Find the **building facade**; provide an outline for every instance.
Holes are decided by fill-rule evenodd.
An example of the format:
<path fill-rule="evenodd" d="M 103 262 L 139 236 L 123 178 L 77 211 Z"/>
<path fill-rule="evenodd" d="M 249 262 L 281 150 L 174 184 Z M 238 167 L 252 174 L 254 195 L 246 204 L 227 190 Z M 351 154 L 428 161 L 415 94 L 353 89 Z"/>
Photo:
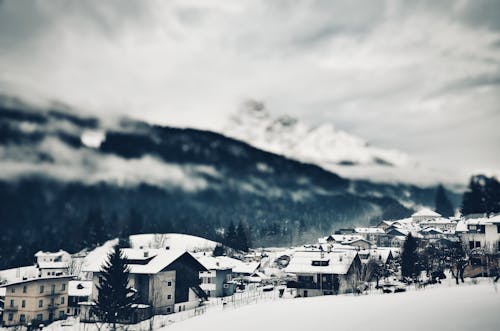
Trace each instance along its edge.
<path fill-rule="evenodd" d="M 50 322 L 59 319 L 65 319 L 68 303 L 68 281 L 72 278 L 69 276 L 56 276 L 54 277 L 42 277 L 24 280 L 3 285 L 5 289 L 5 305 L 2 320 L 2 326 L 9 326 L 33 324 L 38 324 L 44 322 Z"/>

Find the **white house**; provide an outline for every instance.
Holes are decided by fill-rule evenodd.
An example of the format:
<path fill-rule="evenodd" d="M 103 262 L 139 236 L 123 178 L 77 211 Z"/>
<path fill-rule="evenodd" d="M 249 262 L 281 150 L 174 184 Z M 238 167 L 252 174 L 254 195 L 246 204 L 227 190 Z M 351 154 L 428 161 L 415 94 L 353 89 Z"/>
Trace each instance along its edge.
<path fill-rule="evenodd" d="M 464 245 L 469 251 L 481 249 L 491 254 L 500 254 L 500 214 L 492 217 L 485 217 L 471 218 L 462 220 L 457 228 L 457 233 L 460 237 Z"/>
<path fill-rule="evenodd" d="M 71 255 L 67 252 L 63 250 L 59 250 L 58 252 L 46 252 L 40 251 L 35 254 L 36 260 L 36 265 L 40 272 L 40 277 L 58 276 L 63 275 L 68 275 L 69 268 L 71 261 Z"/>
<path fill-rule="evenodd" d="M 361 273 L 361 262 L 356 251 L 352 250 L 326 252 L 317 250 L 315 251 L 299 251 L 294 254 L 290 261 L 289 265 L 285 268 L 285 272 L 293 274 L 297 277 L 297 281 L 292 281 L 287 283 L 287 287 L 296 289 L 298 296 L 304 297 L 354 292 L 359 284 Z"/>
<path fill-rule="evenodd" d="M 442 215 L 438 213 L 427 208 L 424 208 L 411 215 L 413 222 L 418 223 L 423 221 L 432 220 L 441 217 Z"/>

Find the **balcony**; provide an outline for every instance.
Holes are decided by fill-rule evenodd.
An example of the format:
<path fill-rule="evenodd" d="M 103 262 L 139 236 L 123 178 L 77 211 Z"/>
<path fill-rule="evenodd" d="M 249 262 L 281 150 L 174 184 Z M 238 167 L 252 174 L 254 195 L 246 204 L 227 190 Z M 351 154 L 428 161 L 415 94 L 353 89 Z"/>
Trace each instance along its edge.
<path fill-rule="evenodd" d="M 16 305 L 12 306 L 6 306 L 4 309 L 5 312 L 12 312 L 20 310 L 18 309 L 20 308 Z"/>
<path fill-rule="evenodd" d="M 212 278 L 216 277 L 216 273 L 212 271 L 201 271 L 203 272 L 199 272 L 199 278 Z"/>

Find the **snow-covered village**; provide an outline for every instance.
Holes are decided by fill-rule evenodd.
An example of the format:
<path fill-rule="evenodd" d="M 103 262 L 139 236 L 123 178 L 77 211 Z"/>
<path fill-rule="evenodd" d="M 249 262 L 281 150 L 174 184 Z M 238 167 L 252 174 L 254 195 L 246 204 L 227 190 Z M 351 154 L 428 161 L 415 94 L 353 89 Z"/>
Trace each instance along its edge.
<path fill-rule="evenodd" d="M 500 331 L 500 1 L 484 0 L 105 0 L 0 0 L 0 331 L 222 331 L 311 330 Z"/>

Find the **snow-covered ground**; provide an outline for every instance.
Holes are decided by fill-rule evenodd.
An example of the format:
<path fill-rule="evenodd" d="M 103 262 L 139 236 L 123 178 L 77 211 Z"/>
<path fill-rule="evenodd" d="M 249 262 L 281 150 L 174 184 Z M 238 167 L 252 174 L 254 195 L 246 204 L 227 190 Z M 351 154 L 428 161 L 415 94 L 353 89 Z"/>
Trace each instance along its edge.
<path fill-rule="evenodd" d="M 366 330 L 500 330 L 500 295 L 490 282 L 486 281 L 478 285 L 464 285 L 448 287 L 442 287 L 396 294 L 380 294 L 357 296 L 329 296 L 310 298 L 276 300 L 234 309 L 212 312 L 160 329 L 167 331 L 200 330 L 215 330 L 219 331 L 230 330 L 246 331 L 267 330 Z"/>

